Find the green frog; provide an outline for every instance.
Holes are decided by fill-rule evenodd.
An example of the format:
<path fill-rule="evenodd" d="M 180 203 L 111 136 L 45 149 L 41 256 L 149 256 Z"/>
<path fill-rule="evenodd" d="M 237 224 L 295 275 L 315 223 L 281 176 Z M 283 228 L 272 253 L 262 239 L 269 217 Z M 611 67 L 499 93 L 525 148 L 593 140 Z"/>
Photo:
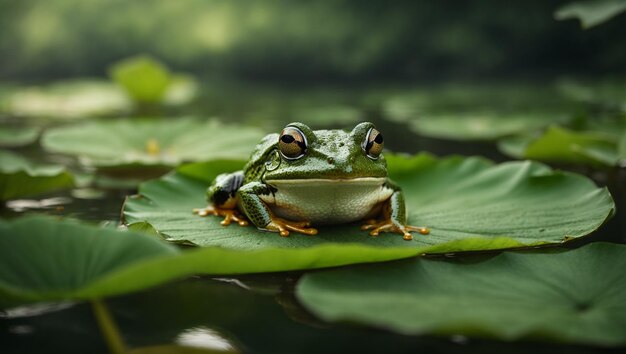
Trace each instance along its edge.
<path fill-rule="evenodd" d="M 208 207 L 194 210 L 200 216 L 215 215 L 224 217 L 221 224 L 225 226 L 235 222 L 242 226 L 249 224 L 245 217 L 260 229 L 275 232 L 285 237 L 292 231 L 314 236 L 318 231 L 312 225 L 349 223 L 364 220 L 361 230 L 369 230 L 370 235 L 377 236 L 381 232 L 392 232 L 401 234 L 405 240 L 412 240 L 412 230 L 424 234 L 430 233 L 427 228 L 407 225 L 405 201 L 401 189 L 387 177 L 386 161 L 382 153 L 384 145 L 383 136 L 371 122 L 359 123 L 352 131 L 334 130 L 311 130 L 306 124 L 295 122 L 286 126 L 280 134 L 270 134 L 264 137 L 251 154 L 251 158 L 242 171 L 222 174 L 217 177 L 207 191 Z"/>

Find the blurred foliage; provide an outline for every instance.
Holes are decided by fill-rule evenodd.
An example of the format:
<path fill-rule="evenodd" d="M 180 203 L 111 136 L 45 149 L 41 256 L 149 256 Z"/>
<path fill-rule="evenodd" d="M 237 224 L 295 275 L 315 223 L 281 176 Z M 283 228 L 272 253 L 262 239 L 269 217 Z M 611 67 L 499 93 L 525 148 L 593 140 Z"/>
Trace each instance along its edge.
<path fill-rule="evenodd" d="M 561 7 L 555 13 L 555 18 L 560 20 L 574 18 L 578 18 L 580 21 L 583 28 L 588 28 L 599 25 L 607 21 L 625 11 L 626 11 L 626 0 L 588 0 L 581 2 L 574 2 Z"/>
<path fill-rule="evenodd" d="M 45 85 L 40 85 L 21 87 L 15 87 L 6 93 L 4 110 L 13 115 L 22 117 L 36 117 L 62 119 L 79 119 L 91 117 L 118 115 L 130 112 L 132 106 L 130 101 L 120 89 L 108 81 L 92 79 L 78 79 L 61 81 Z"/>
<path fill-rule="evenodd" d="M 526 1 L 515 6 L 496 0 L 470 1 L 357 1 L 263 0 L 251 2 L 241 0 L 131 1 L 30 0 L 26 1 L 0 0 L 0 20 L 3 25 L 3 35 L 0 39 L 0 78 L 13 79 L 103 75 L 111 62 L 140 53 L 147 53 L 161 58 L 175 69 L 182 67 L 196 74 L 225 75 L 279 79 L 395 78 L 399 79 L 457 77 L 462 76 L 481 77 L 487 74 L 525 75 L 546 72 L 605 72 L 609 70 L 624 72 L 626 68 L 626 48 L 623 33 L 625 18 L 619 17 L 592 31 L 581 32 L 574 21 L 557 22 L 551 14 L 567 1 Z"/>
<path fill-rule="evenodd" d="M 109 71 L 113 80 L 125 89 L 126 93 L 135 101 L 141 103 L 158 103 L 162 101 L 169 86 L 171 85 L 172 79 L 170 72 L 162 63 L 148 56 L 138 56 L 123 60 L 113 65 Z"/>
<path fill-rule="evenodd" d="M 578 132 L 556 126 L 552 126 L 539 136 L 535 137 L 513 137 L 501 140 L 498 147 L 508 155 L 518 158 L 539 160 L 556 163 L 584 164 L 614 166 L 620 162 L 617 152 L 617 142 L 610 135 L 592 131 Z"/>
<path fill-rule="evenodd" d="M 563 106 L 562 110 L 569 113 L 569 119 L 558 126 L 552 126 L 546 129 L 520 131 L 519 135 L 504 138 L 497 144 L 501 151 L 512 157 L 539 160 L 558 164 L 591 165 L 597 167 L 603 167 L 626 166 L 626 92 L 623 80 L 603 80 L 595 83 L 575 81 L 567 79 L 560 82 L 558 86 L 560 92 L 574 101 L 569 105 Z"/>
<path fill-rule="evenodd" d="M 6 126 L 0 125 L 0 147 L 17 147 L 21 146 L 28 145 L 35 142 L 38 138 L 40 133 L 40 129 L 36 127 L 20 127 Z"/>

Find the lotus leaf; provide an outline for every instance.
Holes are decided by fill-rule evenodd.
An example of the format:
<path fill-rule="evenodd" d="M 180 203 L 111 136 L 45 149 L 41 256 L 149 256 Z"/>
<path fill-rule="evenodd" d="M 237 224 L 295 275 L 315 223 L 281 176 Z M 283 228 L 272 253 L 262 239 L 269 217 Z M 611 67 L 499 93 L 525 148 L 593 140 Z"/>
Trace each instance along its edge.
<path fill-rule="evenodd" d="M 407 334 L 447 334 L 494 337 L 507 340 L 529 337 L 599 345 L 626 345 L 626 274 L 622 271 L 626 265 L 626 246 L 604 243 L 595 243 L 572 251 L 541 254 L 506 252 L 486 261 L 465 264 L 422 259 L 416 259 L 373 266 L 365 266 L 307 274 L 299 282 L 296 293 L 302 304 L 315 314 L 325 320 L 358 322 Z"/>

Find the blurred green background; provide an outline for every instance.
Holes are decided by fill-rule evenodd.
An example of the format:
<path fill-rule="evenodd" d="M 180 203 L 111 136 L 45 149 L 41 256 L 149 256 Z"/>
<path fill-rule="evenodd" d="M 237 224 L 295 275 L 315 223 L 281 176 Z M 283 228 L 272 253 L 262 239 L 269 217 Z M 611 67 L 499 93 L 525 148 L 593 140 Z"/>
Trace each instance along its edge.
<path fill-rule="evenodd" d="M 0 79 L 4 81 L 36 81 L 82 76 L 105 76 L 108 64 L 142 52 L 162 60 L 174 70 L 181 70 L 209 78 L 221 77 L 270 81 L 405 81 L 501 78 L 541 78 L 562 75 L 622 75 L 626 70 L 625 15 L 584 32 L 577 20 L 556 21 L 553 14 L 565 1 L 532 0 L 513 3 L 494 0 L 468 1 L 359 1 L 355 0 L 313 1 L 260 0 L 256 1 L 226 0 L 148 1 L 0 0 L 0 21 L 2 28 L 0 39 Z"/>

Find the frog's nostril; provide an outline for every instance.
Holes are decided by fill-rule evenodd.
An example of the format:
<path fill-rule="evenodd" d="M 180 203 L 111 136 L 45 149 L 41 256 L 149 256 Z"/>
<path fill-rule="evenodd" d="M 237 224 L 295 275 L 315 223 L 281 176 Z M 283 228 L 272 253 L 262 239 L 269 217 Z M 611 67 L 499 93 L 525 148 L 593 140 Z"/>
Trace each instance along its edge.
<path fill-rule="evenodd" d="M 332 157 L 328 157 L 327 160 L 327 161 L 329 164 L 333 164 L 334 163 L 334 159 Z"/>

